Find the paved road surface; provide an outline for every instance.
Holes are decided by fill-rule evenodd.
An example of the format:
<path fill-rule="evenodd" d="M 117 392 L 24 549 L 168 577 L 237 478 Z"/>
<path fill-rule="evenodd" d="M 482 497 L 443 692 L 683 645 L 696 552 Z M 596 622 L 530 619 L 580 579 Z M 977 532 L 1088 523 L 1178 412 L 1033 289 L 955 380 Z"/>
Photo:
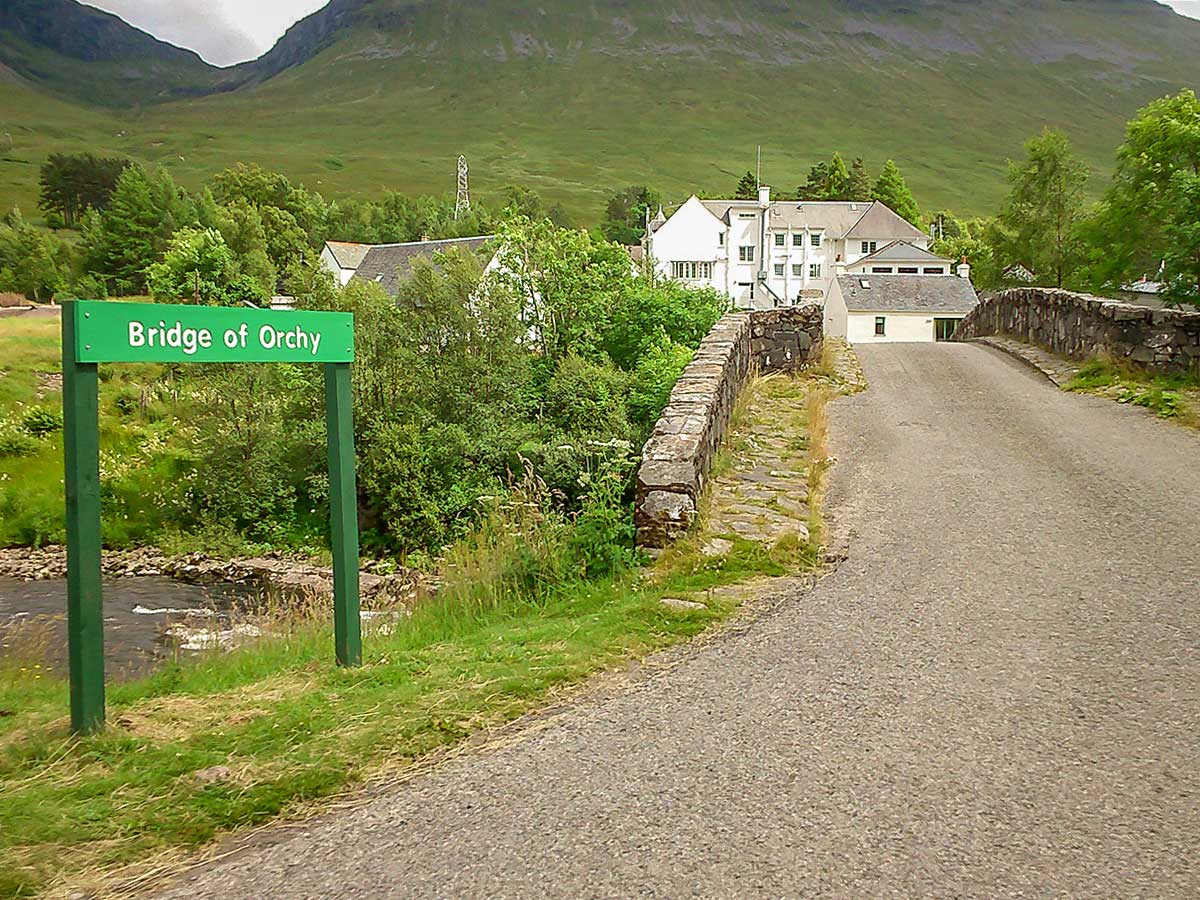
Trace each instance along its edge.
<path fill-rule="evenodd" d="M 1062 394 L 1001 353 L 972 345 L 884 345 L 861 351 L 872 389 L 836 406 L 834 507 L 852 553 L 838 572 L 737 635 L 699 650 L 680 666 L 600 703 L 584 704 L 516 746 L 460 759 L 351 814 L 341 814 L 202 871 L 176 888 L 178 898 L 405 897 L 1200 897 L 1200 437 L 1107 401 Z"/>

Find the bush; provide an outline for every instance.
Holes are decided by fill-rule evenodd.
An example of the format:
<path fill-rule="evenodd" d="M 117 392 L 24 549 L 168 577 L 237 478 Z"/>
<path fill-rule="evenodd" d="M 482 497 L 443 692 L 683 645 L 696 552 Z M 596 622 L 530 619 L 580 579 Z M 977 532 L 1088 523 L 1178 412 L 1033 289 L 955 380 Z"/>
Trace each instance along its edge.
<path fill-rule="evenodd" d="M 635 557 L 635 531 L 631 505 L 624 500 L 634 462 L 628 445 L 603 460 L 595 472 L 585 474 L 581 480 L 585 493 L 582 509 L 575 518 L 569 543 L 574 561 L 583 577 L 593 579 L 610 575 L 631 564 Z"/>
<path fill-rule="evenodd" d="M 0 422 L 0 458 L 32 455 L 37 452 L 39 445 L 38 440 L 24 430 L 9 423 Z"/>
<path fill-rule="evenodd" d="M 21 416 L 21 427 L 29 434 L 36 438 L 43 438 L 48 435 L 63 430 L 63 417 L 60 411 L 42 407 L 31 407 Z"/>
<path fill-rule="evenodd" d="M 591 436 L 627 439 L 631 433 L 625 410 L 625 396 L 628 389 L 628 378 L 610 363 L 597 363 L 569 353 L 561 362 L 545 389 L 544 420 L 555 429 L 570 435 Z"/>

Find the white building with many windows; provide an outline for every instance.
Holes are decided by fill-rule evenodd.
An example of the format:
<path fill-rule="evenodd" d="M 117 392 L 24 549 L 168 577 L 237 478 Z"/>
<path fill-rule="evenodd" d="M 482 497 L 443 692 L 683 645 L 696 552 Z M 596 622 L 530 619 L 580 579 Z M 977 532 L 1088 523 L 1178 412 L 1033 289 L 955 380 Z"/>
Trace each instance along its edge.
<path fill-rule="evenodd" d="M 692 285 L 709 286 L 730 296 L 739 308 L 766 309 L 825 298 L 836 276 L 863 260 L 885 254 L 892 265 L 930 269 L 941 264 L 944 275 L 950 275 L 951 263 L 928 252 L 930 238 L 880 202 L 771 201 L 769 187 L 763 186 L 757 200 L 701 200 L 694 195 L 668 218 L 661 214 L 652 222 L 644 246 L 659 273 Z"/>

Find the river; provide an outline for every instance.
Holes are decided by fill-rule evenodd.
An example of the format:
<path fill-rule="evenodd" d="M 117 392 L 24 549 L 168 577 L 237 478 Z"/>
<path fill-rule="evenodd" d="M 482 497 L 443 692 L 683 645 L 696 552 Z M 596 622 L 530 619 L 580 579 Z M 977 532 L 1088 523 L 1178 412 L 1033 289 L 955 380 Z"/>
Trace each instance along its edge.
<path fill-rule="evenodd" d="M 231 585 L 199 586 L 181 583 L 165 577 L 136 577 L 105 580 L 104 607 L 106 668 L 108 677 L 118 679 L 148 674 L 164 662 L 176 658 L 184 658 L 202 650 L 203 641 L 187 640 L 168 632 L 172 627 L 189 626 L 199 629 L 221 626 L 228 628 L 229 614 L 239 600 L 255 595 L 252 588 Z M 46 644 L 41 664 L 55 674 L 65 674 L 67 659 L 66 616 L 66 580 L 27 581 L 0 577 L 0 637 L 23 642 L 25 646 Z M 0 646 L 0 657 L 13 650 Z M 44 623 L 43 627 L 30 628 L 29 622 Z M 19 628 L 25 637 L 15 636 Z"/>

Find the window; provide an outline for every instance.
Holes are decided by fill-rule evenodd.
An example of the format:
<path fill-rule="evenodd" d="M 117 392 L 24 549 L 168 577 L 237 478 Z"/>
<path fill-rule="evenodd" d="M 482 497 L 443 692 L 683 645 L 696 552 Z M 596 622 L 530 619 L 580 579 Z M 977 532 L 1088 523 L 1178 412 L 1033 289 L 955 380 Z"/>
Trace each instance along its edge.
<path fill-rule="evenodd" d="M 742 262 L 747 262 L 752 263 L 755 259 L 755 247 L 752 245 L 743 245 L 739 247 L 739 260 Z"/>
<path fill-rule="evenodd" d="M 754 219 L 757 215 L 754 213 L 739 213 L 738 218 L 741 219 Z"/>
<path fill-rule="evenodd" d="M 925 267 L 922 274 L 929 275 L 946 275 L 944 267 Z"/>
<path fill-rule="evenodd" d="M 718 235 L 718 245 L 724 248 L 725 244 L 725 233 L 721 231 Z"/>
<path fill-rule="evenodd" d="M 871 272 L 874 274 L 893 274 L 893 268 L 889 267 L 875 266 L 877 267 L 872 267 Z"/>
<path fill-rule="evenodd" d="M 810 236 L 810 243 L 813 248 L 820 248 L 822 245 L 822 233 L 812 233 Z"/>
<path fill-rule="evenodd" d="M 775 246 L 780 247 L 785 246 L 786 235 L 782 233 L 776 233 L 774 236 L 774 242 Z"/>
<path fill-rule="evenodd" d="M 712 279 L 713 263 L 709 262 L 675 261 L 672 265 L 672 276 L 679 280 L 708 280 Z"/>
<path fill-rule="evenodd" d="M 874 334 L 877 336 L 886 336 L 886 317 L 876 317 L 875 319 Z"/>
<path fill-rule="evenodd" d="M 785 274 L 785 264 L 774 264 L 774 272 L 775 276 L 779 277 L 783 277 Z"/>
<path fill-rule="evenodd" d="M 803 272 L 803 264 L 792 264 L 792 275 L 796 277 L 801 277 Z"/>
<path fill-rule="evenodd" d="M 918 274 L 918 267 L 898 267 L 898 274 Z"/>
<path fill-rule="evenodd" d="M 818 279 L 822 277 L 822 265 L 818 263 L 814 263 L 809 265 L 809 277 L 813 279 Z"/>
<path fill-rule="evenodd" d="M 877 242 L 873 241 L 863 241 L 861 244 L 861 250 L 863 254 L 868 254 L 875 253 L 877 249 Z"/>
<path fill-rule="evenodd" d="M 793 233 L 793 246 L 798 247 L 803 247 L 803 233 Z"/>

